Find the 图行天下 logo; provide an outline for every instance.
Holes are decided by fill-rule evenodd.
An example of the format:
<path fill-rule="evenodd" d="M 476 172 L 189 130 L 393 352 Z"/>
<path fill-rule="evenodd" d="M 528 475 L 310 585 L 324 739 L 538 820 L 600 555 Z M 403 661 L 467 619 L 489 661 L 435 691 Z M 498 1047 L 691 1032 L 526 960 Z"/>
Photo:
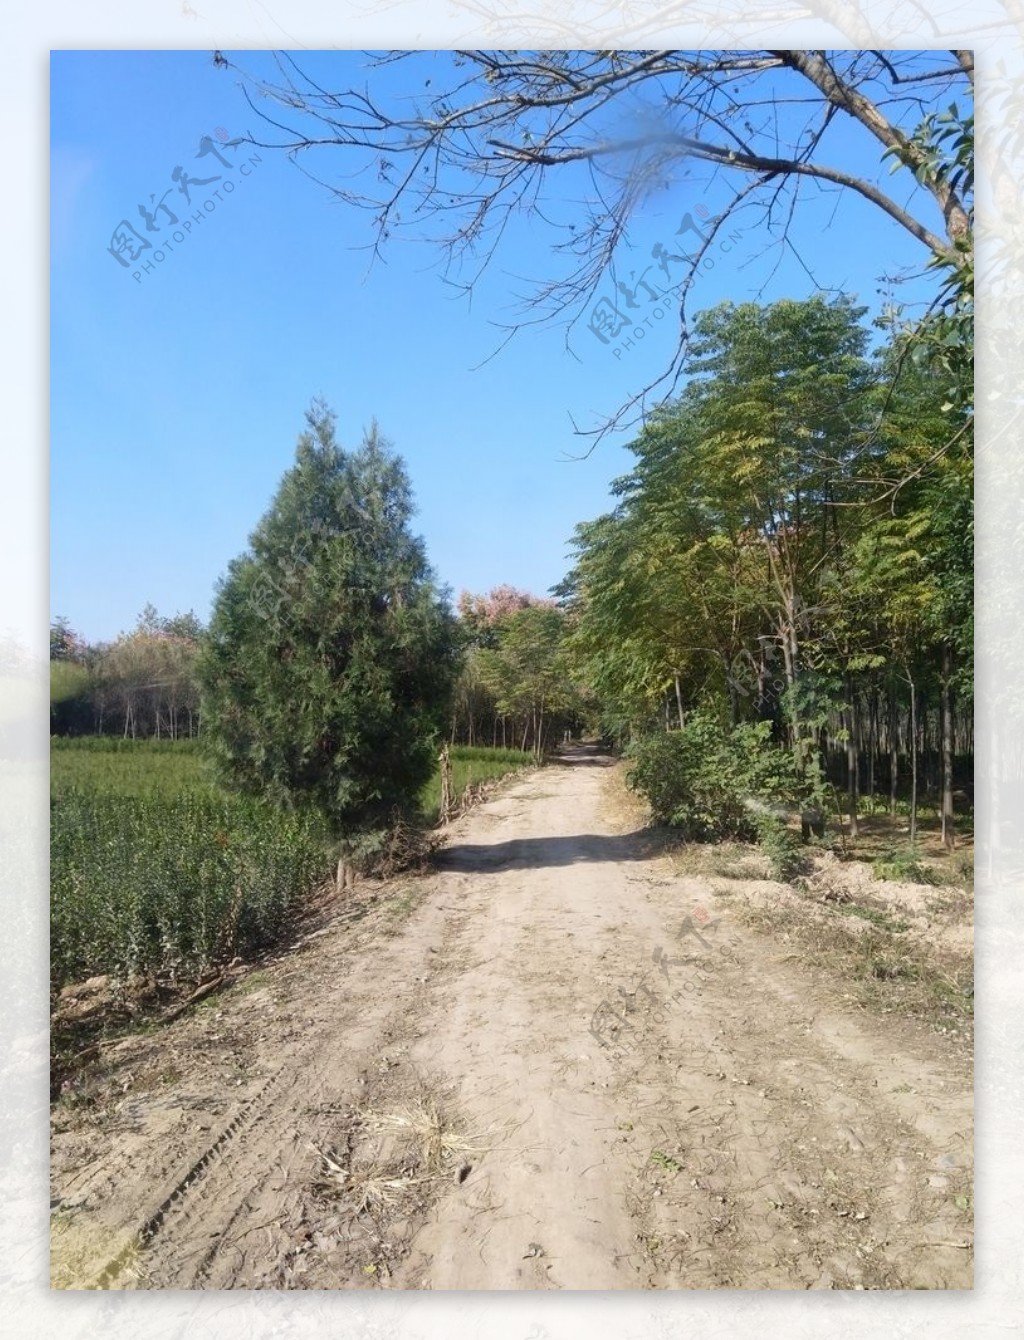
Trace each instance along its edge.
<path fill-rule="evenodd" d="M 647 329 L 662 320 L 697 270 L 709 271 L 715 267 L 715 257 L 709 254 L 717 235 L 719 220 L 708 221 L 709 210 L 699 203 L 693 212 L 687 212 L 682 218 L 670 245 L 657 241 L 650 251 L 651 262 L 640 271 L 630 270 L 628 279 L 614 280 L 617 297 L 601 296 L 591 311 L 588 327 L 595 337 L 619 359 L 647 335 Z M 734 231 L 717 240 L 716 250 L 724 254 L 729 253 L 742 235 L 742 231 Z"/>
<path fill-rule="evenodd" d="M 200 136 L 196 160 L 207 160 L 195 175 L 179 163 L 167 172 L 171 183 L 159 194 L 155 191 L 137 205 L 138 227 L 125 216 L 113 229 L 107 249 L 109 255 L 140 284 L 193 234 L 194 229 L 214 213 L 263 160 L 258 153 L 245 154 L 242 147 L 248 142 L 241 137 L 233 137 L 222 127 L 217 127 L 212 135 Z M 214 172 L 215 165 L 224 170 Z"/>

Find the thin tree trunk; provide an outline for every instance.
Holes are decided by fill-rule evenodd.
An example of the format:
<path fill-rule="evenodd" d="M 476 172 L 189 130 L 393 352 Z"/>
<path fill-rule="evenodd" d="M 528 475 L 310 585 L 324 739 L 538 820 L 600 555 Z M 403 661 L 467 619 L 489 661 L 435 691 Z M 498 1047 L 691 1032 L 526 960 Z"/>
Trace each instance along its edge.
<path fill-rule="evenodd" d="M 765 708 L 765 686 L 767 678 L 767 669 L 762 643 L 762 650 L 759 656 L 757 670 L 756 709 L 758 720 L 763 719 Z"/>
<path fill-rule="evenodd" d="M 890 818 L 895 824 L 897 810 L 898 760 L 898 708 L 896 698 L 895 685 L 890 685 L 889 702 L 889 743 L 890 765 Z"/>
<path fill-rule="evenodd" d="M 953 729 L 952 725 L 950 683 L 952 672 L 952 660 L 950 647 L 947 640 L 942 647 L 941 714 L 942 786 L 941 816 L 943 845 L 950 852 L 955 846 L 953 801 Z"/>
<path fill-rule="evenodd" d="M 910 846 L 914 847 L 916 840 L 917 814 L 918 766 L 918 749 L 917 728 L 916 695 L 914 681 L 907 675 L 910 688 L 910 722 L 911 774 L 910 827 Z"/>
<path fill-rule="evenodd" d="M 440 760 L 441 782 L 441 795 L 439 811 L 439 817 L 442 824 L 447 823 L 451 817 L 454 806 L 454 801 L 449 747 L 447 745 L 441 750 Z"/>
<path fill-rule="evenodd" d="M 793 644 L 790 640 L 790 630 L 784 626 L 780 626 L 779 632 L 783 657 L 785 680 L 790 697 L 788 726 L 790 733 L 790 741 L 799 773 L 803 776 L 804 770 L 803 743 L 793 700 L 796 678 L 796 663 Z"/>
<path fill-rule="evenodd" d="M 679 721 L 680 730 L 682 730 L 685 724 L 681 693 L 680 677 L 677 671 L 674 677 L 676 701 Z"/>
<path fill-rule="evenodd" d="M 851 679 L 847 678 L 847 694 L 849 701 L 847 712 L 847 781 L 849 816 L 849 833 L 852 838 L 859 837 L 858 822 L 859 759 L 858 720 Z"/>

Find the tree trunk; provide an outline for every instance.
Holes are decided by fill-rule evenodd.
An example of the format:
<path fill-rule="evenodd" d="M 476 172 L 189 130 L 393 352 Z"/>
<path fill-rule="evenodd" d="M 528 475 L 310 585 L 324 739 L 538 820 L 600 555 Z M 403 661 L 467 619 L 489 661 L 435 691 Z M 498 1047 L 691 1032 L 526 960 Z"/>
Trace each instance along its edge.
<path fill-rule="evenodd" d="M 789 698 L 788 713 L 792 747 L 798 771 L 801 776 L 806 774 L 807 752 L 802 723 L 795 699 L 795 695 L 798 673 L 798 661 L 799 651 L 791 603 L 787 604 L 787 613 L 785 618 L 780 618 L 778 624 L 780 641 L 783 653 L 784 671 Z"/>
<path fill-rule="evenodd" d="M 918 764 L 917 717 L 916 708 L 916 695 L 914 681 L 908 676 L 908 681 L 910 689 L 910 726 L 911 780 L 910 819 L 910 846 L 914 847 L 916 840 L 917 814 Z"/>
<path fill-rule="evenodd" d="M 756 683 L 756 711 L 758 720 L 763 719 L 765 711 L 765 703 L 766 699 L 765 688 L 768 672 L 762 643 L 762 649 L 758 659 Z"/>
<path fill-rule="evenodd" d="M 723 670 L 724 681 L 728 695 L 730 716 L 730 726 L 735 727 L 739 721 L 739 703 L 740 693 L 734 668 L 735 664 L 725 652 L 720 650 L 718 654 Z M 676 685 L 677 699 L 679 694 L 679 677 L 676 673 Z M 680 717 L 682 717 L 681 704 L 679 705 Z"/>
<path fill-rule="evenodd" d="M 950 646 L 947 640 L 942 647 L 941 713 L 942 790 L 941 809 L 942 839 L 945 850 L 952 851 L 955 845 L 953 803 L 953 730 L 952 726 L 950 682 L 952 673 L 952 659 Z"/>
<path fill-rule="evenodd" d="M 680 730 L 682 730 L 685 724 L 681 693 L 680 677 L 677 671 L 674 677 L 676 701 L 679 721 Z"/>
<path fill-rule="evenodd" d="M 336 876 L 336 890 L 340 894 L 354 887 L 356 880 L 354 865 L 343 855 L 339 858 Z"/>
<path fill-rule="evenodd" d="M 439 819 L 442 824 L 447 823 L 451 817 L 454 807 L 454 799 L 452 783 L 452 770 L 450 760 L 449 746 L 445 745 L 440 754 L 441 776 L 441 794 Z"/>
<path fill-rule="evenodd" d="M 898 756 L 898 709 L 895 686 L 891 684 L 889 695 L 889 727 L 890 781 L 890 820 L 895 823 L 897 812 Z"/>
<path fill-rule="evenodd" d="M 858 820 L 859 759 L 858 718 L 851 679 L 847 678 L 847 694 L 849 701 L 847 712 L 847 781 L 849 816 L 849 833 L 852 838 L 859 837 Z"/>

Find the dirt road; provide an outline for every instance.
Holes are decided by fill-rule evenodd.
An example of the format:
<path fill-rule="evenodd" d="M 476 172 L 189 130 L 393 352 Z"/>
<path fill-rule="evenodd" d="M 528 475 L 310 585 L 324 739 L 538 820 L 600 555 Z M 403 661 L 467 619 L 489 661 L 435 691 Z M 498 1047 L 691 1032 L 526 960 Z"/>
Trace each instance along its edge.
<path fill-rule="evenodd" d="M 700 879 L 674 879 L 667 860 L 608 806 L 608 760 L 583 747 L 509 787 L 453 826 L 438 872 L 383 892 L 365 889 L 303 946 L 160 1032 L 125 1040 L 56 1110 L 53 1149 L 53 1283 L 59 1287 L 532 1289 L 677 1288 L 970 1288 L 972 1088 L 966 1061 L 933 1037 L 855 1012 L 772 936 L 742 929 Z"/>

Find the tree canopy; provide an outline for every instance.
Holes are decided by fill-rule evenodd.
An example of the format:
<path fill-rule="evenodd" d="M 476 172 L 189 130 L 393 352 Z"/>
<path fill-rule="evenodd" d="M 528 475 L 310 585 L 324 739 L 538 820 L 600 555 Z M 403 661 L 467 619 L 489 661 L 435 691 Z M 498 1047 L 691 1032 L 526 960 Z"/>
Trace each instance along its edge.
<path fill-rule="evenodd" d="M 863 312 L 845 298 L 764 305 L 724 303 L 696 321 L 685 391 L 652 416 L 631 447 L 637 463 L 613 488 L 620 501 L 614 512 L 576 529 L 574 567 L 559 590 L 574 621 L 568 647 L 579 674 L 601 700 L 607 727 L 624 739 L 650 728 L 660 713 L 679 726 L 695 707 L 711 707 L 731 723 L 771 720 L 778 743 L 787 742 L 808 785 L 821 778 L 824 745 L 853 741 L 847 765 L 853 775 L 871 724 L 875 749 L 885 737 L 893 776 L 900 756 L 917 760 L 918 714 L 936 708 L 952 734 L 950 693 L 968 707 L 972 693 L 972 445 L 970 412 L 947 405 L 944 369 L 906 358 L 906 333 L 897 331 L 883 348 L 870 354 Z M 906 707 L 912 715 L 902 726 L 895 719 Z"/>

